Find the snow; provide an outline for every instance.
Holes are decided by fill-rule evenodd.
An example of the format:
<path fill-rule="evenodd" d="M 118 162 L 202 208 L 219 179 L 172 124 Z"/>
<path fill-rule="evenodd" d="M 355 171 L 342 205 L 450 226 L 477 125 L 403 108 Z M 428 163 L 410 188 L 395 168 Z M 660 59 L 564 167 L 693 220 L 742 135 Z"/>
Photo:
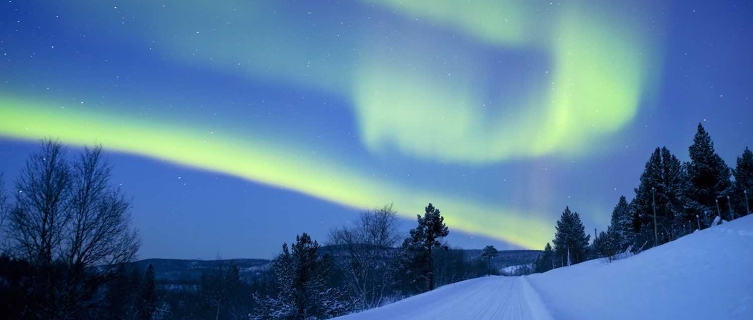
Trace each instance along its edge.
<path fill-rule="evenodd" d="M 409 319 L 417 320 L 468 319 L 500 319 L 504 320 L 523 319 L 551 319 L 538 296 L 524 277 L 510 277 L 493 276 L 468 280 L 444 286 L 430 292 L 408 298 L 382 307 L 338 318 L 344 320 L 375 320 L 388 319 L 392 320 Z"/>
<path fill-rule="evenodd" d="M 521 265 L 515 265 L 504 267 L 499 270 L 501 274 L 508 275 L 512 275 L 518 272 L 522 269 L 527 268 L 532 268 L 532 264 L 525 264 Z"/>
<path fill-rule="evenodd" d="M 338 319 L 357 320 L 391 319 L 571 319 L 753 319 L 753 215 L 751 215 L 701 231 L 630 257 L 609 263 L 603 260 L 595 260 L 526 277 L 484 277 L 444 286 L 433 291 L 361 313 L 349 315 Z"/>
<path fill-rule="evenodd" d="M 567 268 L 556 269 L 543 274 L 529 276 L 529 280 L 551 312 L 558 319 L 753 319 L 753 216 L 747 216 L 730 222 L 700 231 L 664 245 L 650 249 L 629 258 L 608 263 L 602 260 L 594 260 Z"/>

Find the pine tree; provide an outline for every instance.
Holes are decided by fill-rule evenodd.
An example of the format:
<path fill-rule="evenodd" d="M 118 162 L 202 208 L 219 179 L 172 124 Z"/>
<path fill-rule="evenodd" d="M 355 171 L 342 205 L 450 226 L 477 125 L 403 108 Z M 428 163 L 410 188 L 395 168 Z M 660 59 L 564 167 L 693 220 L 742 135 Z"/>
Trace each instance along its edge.
<path fill-rule="evenodd" d="M 157 296 L 154 269 L 151 263 L 148 265 L 141 287 L 138 308 L 138 316 L 139 320 L 152 320 L 157 309 Z"/>
<path fill-rule="evenodd" d="M 690 161 L 687 166 L 688 181 L 686 191 L 685 205 L 687 209 L 689 218 L 695 217 L 696 214 L 700 217 L 712 217 L 717 215 L 716 202 L 718 198 L 726 196 L 730 191 L 731 183 L 730 179 L 731 175 L 730 169 L 721 158 L 715 152 L 713 143 L 709 135 L 701 124 L 699 123 L 697 132 L 694 138 L 694 143 L 689 148 Z M 722 201 L 719 201 L 720 209 L 724 210 L 726 207 Z M 707 219 L 701 219 L 701 223 L 708 225 Z"/>
<path fill-rule="evenodd" d="M 493 246 L 489 245 L 484 248 L 482 252 L 482 257 L 487 263 L 487 275 L 491 275 L 491 260 L 498 255 L 498 250 Z"/>
<path fill-rule="evenodd" d="M 403 259 L 409 269 L 414 271 L 414 281 L 420 281 L 420 279 L 426 279 L 428 292 L 435 288 L 433 249 L 442 247 L 441 243 L 439 239 L 446 237 L 449 233 L 448 227 L 444 223 L 444 219 L 441 215 L 440 211 L 430 203 L 425 209 L 424 217 L 417 215 L 417 220 L 418 224 L 417 228 L 410 230 L 410 237 L 406 239 L 403 244 Z M 448 250 L 445 245 L 444 250 Z"/>
<path fill-rule="evenodd" d="M 612 213 L 610 224 L 607 233 L 611 239 L 610 242 L 614 250 L 621 252 L 628 248 L 633 242 L 633 227 L 631 210 L 629 205 L 624 196 L 621 196 Z"/>
<path fill-rule="evenodd" d="M 547 243 L 542 254 L 538 256 L 536 261 L 534 265 L 534 271 L 538 273 L 542 273 L 554 269 L 554 260 L 553 262 L 554 254 L 551 245 Z"/>
<path fill-rule="evenodd" d="M 553 241 L 554 245 L 554 250 L 557 257 L 562 257 L 564 261 L 570 261 L 575 264 L 585 261 L 586 257 L 586 253 L 590 240 L 590 236 L 585 233 L 585 229 L 577 212 L 571 212 L 567 206 L 561 217 L 557 222 L 555 238 Z"/>
<path fill-rule="evenodd" d="M 594 238 L 593 245 L 593 249 L 597 258 L 604 258 L 611 259 L 616 253 L 617 248 L 615 244 L 615 236 L 607 232 L 602 231 Z"/>
<path fill-rule="evenodd" d="M 679 236 L 679 231 L 684 222 L 690 220 L 686 214 L 683 205 L 683 194 L 687 179 L 682 163 L 665 147 L 656 148 L 646 165 L 640 180 L 640 185 L 635 191 L 636 195 L 633 203 L 635 211 L 635 225 L 643 241 L 654 242 L 654 207 L 656 210 L 656 220 L 659 242 L 663 243 L 674 239 Z"/>
<path fill-rule="evenodd" d="M 737 198 L 735 202 L 740 204 L 735 212 L 743 212 L 749 215 L 746 211 L 753 207 L 753 201 L 750 200 L 753 198 L 753 153 L 746 146 L 746 148 L 741 156 L 737 158 L 737 166 L 733 171 L 735 179 L 735 198 Z M 746 204 L 746 190 L 747 192 L 747 207 Z"/>
<path fill-rule="evenodd" d="M 253 299 L 261 306 L 252 318 L 256 319 L 281 318 L 295 319 L 326 318 L 334 317 L 346 313 L 352 309 L 352 304 L 348 302 L 343 292 L 338 288 L 330 286 L 333 264 L 328 256 L 323 256 L 318 253 L 319 245 L 316 241 L 312 240 L 308 234 L 304 233 L 296 237 L 296 241 L 289 250 L 287 244 L 283 244 L 283 251 L 273 262 L 273 269 L 277 279 L 278 293 L 277 297 L 267 297 L 263 299 L 256 294 Z"/>

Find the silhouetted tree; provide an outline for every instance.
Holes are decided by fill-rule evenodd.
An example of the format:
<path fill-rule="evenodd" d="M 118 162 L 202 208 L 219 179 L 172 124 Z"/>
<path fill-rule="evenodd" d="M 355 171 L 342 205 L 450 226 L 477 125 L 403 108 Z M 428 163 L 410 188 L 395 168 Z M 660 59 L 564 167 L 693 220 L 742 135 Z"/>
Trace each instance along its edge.
<path fill-rule="evenodd" d="M 154 269 L 151 263 L 147 268 L 143 279 L 141 285 L 138 304 L 138 320 L 153 320 L 155 314 L 157 310 L 157 295 Z"/>
<path fill-rule="evenodd" d="M 126 270 L 125 264 L 120 264 L 108 283 L 103 303 L 105 303 L 105 315 L 106 319 L 119 320 L 133 319 L 136 311 L 136 303 L 139 297 L 140 289 L 139 277 L 134 275 L 133 273 L 129 274 Z"/>
<path fill-rule="evenodd" d="M 113 189 L 109 184 L 111 168 L 103 158 L 101 146 L 93 149 L 86 148 L 76 161 L 70 162 L 66 159 L 66 152 L 58 141 L 46 140 L 41 143 L 41 151 L 30 156 L 16 183 L 17 192 L 15 206 L 9 214 L 7 230 L 12 252 L 30 263 L 34 275 L 27 293 L 35 298 L 28 309 L 30 315 L 47 319 L 61 319 L 79 317 L 97 304 L 100 297 L 96 294 L 116 270 L 117 265 L 131 261 L 139 248 L 138 234 L 130 228 L 129 203 L 117 189 Z"/>
<path fill-rule="evenodd" d="M 585 233 L 585 229 L 577 212 L 571 212 L 568 206 L 562 214 L 561 218 L 557 221 L 555 239 L 553 240 L 556 256 L 564 261 L 570 260 L 574 264 L 585 261 L 586 257 L 586 252 L 591 237 Z"/>
<path fill-rule="evenodd" d="M 235 262 L 231 260 L 226 266 L 220 266 L 211 272 L 202 274 L 200 291 L 203 299 L 213 311 L 212 314 L 214 319 L 234 319 L 247 318 L 247 312 L 239 299 L 242 294 L 243 284 L 240 278 L 239 269 Z"/>
<path fill-rule="evenodd" d="M 718 198 L 726 196 L 730 190 L 731 183 L 730 181 L 731 173 L 729 168 L 720 156 L 715 153 L 713 142 L 703 126 L 699 123 L 697 132 L 694 138 L 694 143 L 689 148 L 690 161 L 687 166 L 688 182 L 686 189 L 686 207 L 689 213 L 689 217 L 694 218 L 696 214 L 703 218 L 708 211 L 712 217 L 717 215 L 716 202 Z M 721 209 L 726 209 L 725 203 L 720 202 Z M 702 224 L 706 223 L 705 219 L 701 219 Z"/>
<path fill-rule="evenodd" d="M 346 227 L 331 230 L 328 243 L 336 249 L 334 260 L 344 277 L 349 289 L 358 299 L 362 310 L 377 307 L 382 304 L 391 285 L 394 272 L 394 252 L 393 248 L 399 240 L 397 230 L 398 222 L 396 214 L 391 205 L 376 210 L 364 212 L 352 227 Z"/>
<path fill-rule="evenodd" d="M 432 291 L 435 287 L 433 250 L 440 247 L 447 251 L 447 246 L 442 246 L 439 240 L 450 233 L 439 210 L 430 203 L 425 209 L 424 217 L 417 215 L 418 225 L 415 229 L 410 229 L 410 237 L 405 239 L 401 248 L 403 264 L 407 272 L 411 273 L 411 277 L 414 283 L 419 283 L 425 278 L 428 290 Z"/>
<path fill-rule="evenodd" d="M 689 220 L 683 206 L 683 199 L 684 189 L 687 184 L 686 175 L 681 162 L 665 148 L 656 148 L 646 165 L 640 180 L 640 185 L 635 191 L 636 195 L 633 203 L 635 211 L 634 224 L 643 241 L 648 240 L 653 244 L 654 240 L 654 205 L 656 209 L 656 220 L 660 244 L 677 238 L 682 223 Z"/>
<path fill-rule="evenodd" d="M 487 275 L 491 275 L 491 260 L 498 255 L 498 251 L 494 246 L 490 245 L 484 248 L 482 252 L 482 257 L 487 263 Z"/>
<path fill-rule="evenodd" d="M 544 249 L 544 252 L 539 256 L 534 264 L 534 271 L 538 273 L 542 273 L 554 269 L 554 262 L 553 260 L 555 256 L 554 252 L 550 243 L 547 243 Z"/>
<path fill-rule="evenodd" d="M 634 235 L 633 228 L 632 215 L 630 207 L 624 196 L 621 196 L 612 213 L 609 227 L 607 233 L 611 239 L 610 242 L 614 251 L 624 251 L 632 244 Z"/>
<path fill-rule="evenodd" d="M 0 173 L 0 238 L 4 237 L 3 235 L 4 223 L 10 209 L 10 205 L 8 202 L 8 197 L 6 193 L 4 184 L 3 173 Z"/>
<path fill-rule="evenodd" d="M 753 188 L 753 153 L 746 146 L 746 148 L 741 156 L 737 158 L 737 163 L 736 167 L 733 171 L 735 179 L 735 198 L 740 200 L 735 202 L 742 203 L 736 211 L 740 212 L 750 213 L 745 212 L 749 208 L 753 208 Z M 746 198 L 744 192 L 747 191 L 747 207 L 745 202 Z"/>
<path fill-rule="evenodd" d="M 263 298 L 256 294 L 254 298 L 259 306 L 253 318 L 258 319 L 292 319 L 327 318 L 340 315 L 350 310 L 351 305 L 345 300 L 345 296 L 339 288 L 328 286 L 332 272 L 333 264 L 328 256 L 318 255 L 319 244 L 310 238 L 308 234 L 304 233 L 296 237 L 296 241 L 292 246 L 292 252 L 288 248 L 287 243 L 283 244 L 283 251 L 273 262 L 273 268 L 277 279 L 278 295 Z"/>

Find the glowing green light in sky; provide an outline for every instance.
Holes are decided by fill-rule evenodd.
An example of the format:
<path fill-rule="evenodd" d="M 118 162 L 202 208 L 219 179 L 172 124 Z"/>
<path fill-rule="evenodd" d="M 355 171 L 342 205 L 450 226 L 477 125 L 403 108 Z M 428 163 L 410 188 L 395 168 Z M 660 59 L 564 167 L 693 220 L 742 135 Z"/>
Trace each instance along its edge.
<path fill-rule="evenodd" d="M 493 163 L 512 158 L 529 158 L 556 153 L 586 155 L 594 150 L 588 146 L 621 129 L 633 119 L 657 71 L 652 40 L 646 35 L 642 25 L 649 17 L 618 4 L 580 1 L 569 1 L 558 5 L 528 1 L 483 1 L 479 2 L 386 0 L 365 2 L 386 8 L 410 20 L 419 19 L 475 40 L 479 47 L 489 46 L 501 51 L 528 51 L 548 57 L 551 68 L 527 89 L 513 96 L 485 97 L 482 83 L 490 64 L 470 48 L 456 48 L 457 42 L 428 40 L 421 34 L 410 35 L 410 30 L 396 30 L 368 20 L 352 22 L 357 25 L 347 30 L 334 29 L 343 21 L 322 19 L 300 24 L 301 17 L 275 2 L 259 1 L 231 1 L 229 6 L 205 6 L 196 1 L 131 4 L 140 15 L 137 24 L 121 28 L 126 38 L 157 39 L 153 49 L 169 60 L 184 61 L 286 83 L 308 86 L 339 95 L 353 103 L 362 143 L 374 154 L 393 146 L 406 155 L 462 163 Z M 85 6 L 70 11 L 83 21 L 99 18 L 103 24 L 118 22 L 110 17 L 89 15 Z M 512 111 L 495 117 L 482 106 L 487 102 Z M 431 121 L 437 129 L 429 131 L 415 124 Z M 517 81 L 517 74 L 504 74 L 511 81 Z M 304 19 L 316 19 L 316 11 Z M 391 42 L 402 36 L 407 41 Z"/>
<path fill-rule="evenodd" d="M 82 28 L 94 25 L 134 47 L 148 49 L 166 62 L 248 77 L 248 81 L 259 81 L 297 86 L 332 94 L 349 103 L 361 144 L 373 154 L 394 148 L 407 156 L 429 161 L 484 165 L 498 164 L 512 158 L 534 158 L 549 154 L 588 155 L 594 142 L 624 128 L 635 116 L 657 73 L 653 41 L 641 31 L 647 17 L 629 10 L 622 12 L 598 3 L 571 1 L 556 7 L 529 1 L 488 2 L 430 1 L 363 1 L 396 13 L 391 17 L 420 28 L 435 28 L 439 36 L 429 37 L 408 27 L 394 28 L 383 21 L 359 20 L 352 29 L 336 29 L 344 22 L 295 13 L 275 1 L 229 1 L 220 5 L 206 5 L 201 1 L 182 0 L 123 4 L 134 17 L 123 21 L 107 2 L 52 2 L 68 15 L 71 24 Z M 527 247 L 539 247 L 551 238 L 549 224 L 538 214 L 519 212 L 506 206 L 446 194 L 426 188 L 412 188 L 365 174 L 357 166 L 347 165 L 332 155 L 313 155 L 296 152 L 301 147 L 285 138 L 285 132 L 233 132 L 234 127 L 209 139 L 198 131 L 204 130 L 199 120 L 148 121 L 130 114 L 120 115 L 100 110 L 60 109 L 61 103 L 0 94 L 0 135 L 30 140 L 51 136 L 76 145 L 103 143 L 105 148 L 151 157 L 286 188 L 351 207 L 370 208 L 393 202 L 406 216 L 434 200 L 455 228 L 506 240 Z M 501 88 L 487 87 L 486 74 L 493 64 L 484 53 L 523 51 L 544 56 L 550 69 L 532 79 L 519 79 L 517 74 L 502 74 L 509 81 L 525 82 L 520 93 L 502 94 Z M 261 143 L 254 135 L 278 137 Z M 489 110 L 489 104 L 505 111 Z"/>
<path fill-rule="evenodd" d="M 442 206 L 447 222 L 459 230 L 499 238 L 524 247 L 536 247 L 550 237 L 551 231 L 547 222 L 497 205 L 464 199 L 430 190 L 410 189 L 364 174 L 360 170 L 341 166 L 334 161 L 302 154 L 301 148 L 278 142 L 264 144 L 250 136 L 238 141 L 237 135 L 225 136 L 218 134 L 207 137 L 206 128 L 161 122 L 157 123 L 143 119 L 103 115 L 72 105 L 49 104 L 38 101 L 18 99 L 5 96 L 0 98 L 0 135 L 30 140 L 46 137 L 57 137 L 68 144 L 79 145 L 102 143 L 107 149 L 147 156 L 200 169 L 227 174 L 270 185 L 282 187 L 351 207 L 366 209 L 386 203 L 394 203 L 399 212 L 406 218 L 414 218 L 413 213 L 432 201 Z M 489 214 L 494 214 L 494 219 L 489 219 Z"/>

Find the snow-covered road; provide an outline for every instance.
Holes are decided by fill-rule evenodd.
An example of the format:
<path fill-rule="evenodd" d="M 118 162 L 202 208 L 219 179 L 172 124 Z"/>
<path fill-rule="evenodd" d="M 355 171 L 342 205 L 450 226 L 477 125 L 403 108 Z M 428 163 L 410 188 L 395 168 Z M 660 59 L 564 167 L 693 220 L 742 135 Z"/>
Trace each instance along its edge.
<path fill-rule="evenodd" d="M 536 319 L 547 320 L 551 318 L 538 296 L 533 290 L 525 277 L 511 277 L 493 276 L 469 280 L 441 287 L 431 292 L 416 296 L 379 308 L 356 314 L 352 314 L 338 319 L 348 320 L 405 319 L 417 320 L 428 319 L 436 320 L 447 319 L 501 319 L 505 320 Z"/>

